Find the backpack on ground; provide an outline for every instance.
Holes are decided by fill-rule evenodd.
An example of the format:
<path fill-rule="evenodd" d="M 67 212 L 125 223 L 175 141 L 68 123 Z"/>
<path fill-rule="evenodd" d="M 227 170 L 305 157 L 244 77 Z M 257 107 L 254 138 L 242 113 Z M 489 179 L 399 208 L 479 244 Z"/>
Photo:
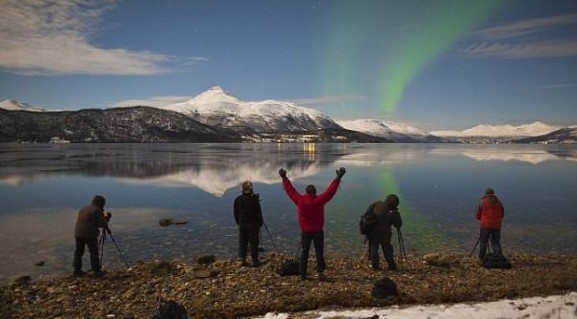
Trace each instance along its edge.
<path fill-rule="evenodd" d="M 295 276 L 299 274 L 299 264 L 296 260 L 292 259 L 289 259 L 284 261 L 276 268 L 275 272 L 281 276 Z"/>
<path fill-rule="evenodd" d="M 153 319 L 189 319 L 188 313 L 186 309 L 183 305 L 176 302 L 172 300 L 164 301 L 164 300 L 159 302 L 155 315 L 154 314 Z"/>
<path fill-rule="evenodd" d="M 359 230 L 361 234 L 366 235 L 367 235 L 373 230 L 377 223 L 377 217 L 375 213 L 370 210 L 369 210 L 362 215 L 361 216 L 359 222 Z"/>
<path fill-rule="evenodd" d="M 374 298 L 378 298 L 383 299 L 397 294 L 397 287 L 396 283 L 389 278 L 388 277 L 384 277 L 384 278 L 375 282 L 372 289 L 371 294 Z"/>
<path fill-rule="evenodd" d="M 511 264 L 510 262 L 504 255 L 500 254 L 491 253 L 487 253 L 482 260 L 482 267 L 487 268 L 494 268 L 507 269 L 511 268 Z"/>

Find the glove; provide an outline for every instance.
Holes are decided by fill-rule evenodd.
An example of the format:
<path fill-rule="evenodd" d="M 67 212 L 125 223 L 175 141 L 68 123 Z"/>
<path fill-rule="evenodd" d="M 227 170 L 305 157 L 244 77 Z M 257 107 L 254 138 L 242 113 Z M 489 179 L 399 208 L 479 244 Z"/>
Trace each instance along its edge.
<path fill-rule="evenodd" d="M 111 218 L 111 213 L 108 211 L 104 213 L 105 218 L 108 222 Z"/>
<path fill-rule="evenodd" d="M 337 171 L 336 169 L 336 174 L 338 179 L 341 179 L 342 177 L 346 172 L 345 168 L 344 167 L 340 167 Z"/>
<path fill-rule="evenodd" d="M 287 178 L 286 173 L 287 175 L 286 169 L 285 171 L 282 167 L 279 171 L 279 174 L 282 179 L 286 179 Z"/>

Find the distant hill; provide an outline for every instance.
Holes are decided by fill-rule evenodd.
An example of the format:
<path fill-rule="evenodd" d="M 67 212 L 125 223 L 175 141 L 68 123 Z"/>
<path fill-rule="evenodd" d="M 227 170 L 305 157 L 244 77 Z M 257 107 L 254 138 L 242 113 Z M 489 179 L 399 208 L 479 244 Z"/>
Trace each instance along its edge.
<path fill-rule="evenodd" d="M 123 142 L 143 143 L 156 142 L 236 142 L 241 141 L 241 137 L 234 131 L 214 128 L 196 121 L 179 113 L 148 107 L 131 107 L 129 108 L 118 108 L 102 110 L 98 109 L 91 109 L 75 111 L 53 112 L 7 111 L 0 108 L 0 142 L 106 142 L 110 143 Z"/>
<path fill-rule="evenodd" d="M 29 105 L 29 104 L 24 103 L 12 100 L 6 100 L 1 102 L 0 103 L 0 109 L 15 111 L 23 111 L 38 112 L 42 112 L 46 111 L 45 109 Z"/>
<path fill-rule="evenodd" d="M 431 131 L 430 133 L 437 136 L 462 142 L 477 142 L 485 140 L 492 141 L 510 142 L 515 139 L 545 135 L 560 129 L 562 127 L 550 125 L 540 122 L 535 122 L 533 123 L 515 126 L 510 124 L 498 125 L 487 125 L 483 124 L 461 131 Z"/>
<path fill-rule="evenodd" d="M 515 143 L 529 143 L 552 144 L 572 144 L 577 143 L 577 126 L 572 126 L 563 128 L 544 135 L 539 136 L 520 139 L 512 141 Z"/>
<path fill-rule="evenodd" d="M 396 142 L 407 143 L 421 143 L 425 142 L 430 143 L 437 143 L 444 142 L 444 139 L 430 134 L 408 125 L 400 123 L 390 122 L 372 119 L 359 119 L 361 120 L 345 121 L 337 121 L 338 124 L 345 128 L 374 136 L 388 139 Z"/>

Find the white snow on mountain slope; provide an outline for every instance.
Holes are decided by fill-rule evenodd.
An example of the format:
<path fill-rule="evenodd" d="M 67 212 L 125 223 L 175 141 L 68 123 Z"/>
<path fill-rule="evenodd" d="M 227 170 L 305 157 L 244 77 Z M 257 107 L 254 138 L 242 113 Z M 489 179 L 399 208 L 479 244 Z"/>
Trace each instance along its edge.
<path fill-rule="evenodd" d="M 0 108 L 7 110 L 16 111 L 23 111 L 40 112 L 44 112 L 45 110 L 41 108 L 29 105 L 29 104 L 24 103 L 12 100 L 7 100 L 0 102 Z"/>
<path fill-rule="evenodd" d="M 398 133 L 413 136 L 425 136 L 430 134 L 417 128 L 401 123 L 377 120 L 375 119 L 359 119 L 357 120 L 343 120 L 337 121 L 337 123 L 347 129 L 384 137 L 391 133 Z"/>
<path fill-rule="evenodd" d="M 432 131 L 431 134 L 442 137 L 474 137 L 478 136 L 497 137 L 530 137 L 544 135 L 560 129 L 562 127 L 549 125 L 538 121 L 530 124 L 515 126 L 509 124 L 501 125 L 478 125 L 472 128 L 461 131 Z"/>
<path fill-rule="evenodd" d="M 215 124 L 215 121 L 220 121 L 220 124 L 230 126 L 241 124 L 260 122 L 256 127 L 260 127 L 271 126 L 273 129 L 282 123 L 284 118 L 289 118 L 295 120 L 310 129 L 312 124 L 316 128 L 339 127 L 329 116 L 315 110 L 299 106 L 291 102 L 286 102 L 273 100 L 253 101 L 243 101 L 226 92 L 219 86 L 215 86 L 186 102 L 169 105 L 161 108 L 176 111 L 208 124 Z M 290 129 L 300 129 L 299 124 L 294 122 L 287 126 Z"/>

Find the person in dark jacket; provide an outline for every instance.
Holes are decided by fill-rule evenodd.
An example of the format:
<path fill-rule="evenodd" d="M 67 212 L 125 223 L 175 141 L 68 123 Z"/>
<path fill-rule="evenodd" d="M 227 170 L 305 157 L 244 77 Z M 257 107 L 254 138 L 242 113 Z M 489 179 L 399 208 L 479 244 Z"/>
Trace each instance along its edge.
<path fill-rule="evenodd" d="M 307 185 L 303 196 L 295 189 L 286 175 L 288 173 L 282 168 L 278 171 L 283 181 L 283 188 L 289 197 L 296 205 L 298 209 L 298 216 L 299 226 L 301 230 L 301 248 L 299 266 L 299 274 L 301 279 L 305 281 L 307 270 L 310 246 L 313 241 L 314 245 L 317 262 L 316 269 L 320 280 L 324 280 L 324 270 L 326 270 L 326 264 L 324 256 L 324 205 L 330 201 L 336 193 L 342 177 L 346 172 L 345 168 L 341 167 L 336 172 L 336 178 L 331 182 L 326 190 L 317 196 L 315 185 Z"/>
<path fill-rule="evenodd" d="M 111 216 L 111 212 L 104 212 L 104 208 L 106 201 L 104 196 L 96 195 L 90 204 L 81 208 L 78 212 L 74 235 L 75 237 L 75 247 L 73 265 L 74 269 L 73 276 L 82 276 L 86 273 L 82 271 L 82 259 L 85 249 L 87 245 L 90 255 L 91 266 L 94 276 L 99 277 L 105 274 L 101 269 L 98 248 L 98 244 L 99 228 L 106 229 Z"/>
<path fill-rule="evenodd" d="M 259 235 L 260 229 L 263 223 L 262 213 L 258 194 L 255 194 L 253 190 L 253 184 L 249 181 L 245 181 L 241 185 L 242 194 L 237 197 L 234 202 L 233 209 L 234 216 L 236 223 L 239 227 L 239 257 L 241 260 L 243 266 L 249 266 L 246 261 L 247 255 L 247 246 L 250 247 L 250 251 L 253 267 L 257 267 L 261 264 L 259 260 L 258 252 L 259 242 Z"/>
<path fill-rule="evenodd" d="M 494 194 L 494 190 L 491 188 L 487 188 L 484 195 L 481 199 L 476 212 L 476 218 L 480 223 L 480 231 L 479 240 L 480 244 L 479 259 L 483 260 L 486 254 L 488 241 L 490 237 L 494 253 L 498 255 L 502 255 L 502 250 L 500 242 L 501 234 L 502 221 L 504 217 L 504 208 L 500 200 Z"/>
<path fill-rule="evenodd" d="M 368 212 L 371 211 L 377 216 L 377 222 L 375 226 L 367 236 L 369 243 L 369 256 L 371 263 L 372 270 L 380 270 L 379 261 L 379 254 L 378 250 L 380 244 L 385 259 L 388 265 L 388 270 L 397 270 L 397 266 L 394 260 L 394 253 L 391 241 L 392 237 L 392 225 L 398 229 L 402 226 L 402 220 L 398 210 L 399 200 L 398 196 L 394 194 L 391 194 L 386 197 L 384 201 L 377 201 L 371 204 L 367 209 Z"/>

